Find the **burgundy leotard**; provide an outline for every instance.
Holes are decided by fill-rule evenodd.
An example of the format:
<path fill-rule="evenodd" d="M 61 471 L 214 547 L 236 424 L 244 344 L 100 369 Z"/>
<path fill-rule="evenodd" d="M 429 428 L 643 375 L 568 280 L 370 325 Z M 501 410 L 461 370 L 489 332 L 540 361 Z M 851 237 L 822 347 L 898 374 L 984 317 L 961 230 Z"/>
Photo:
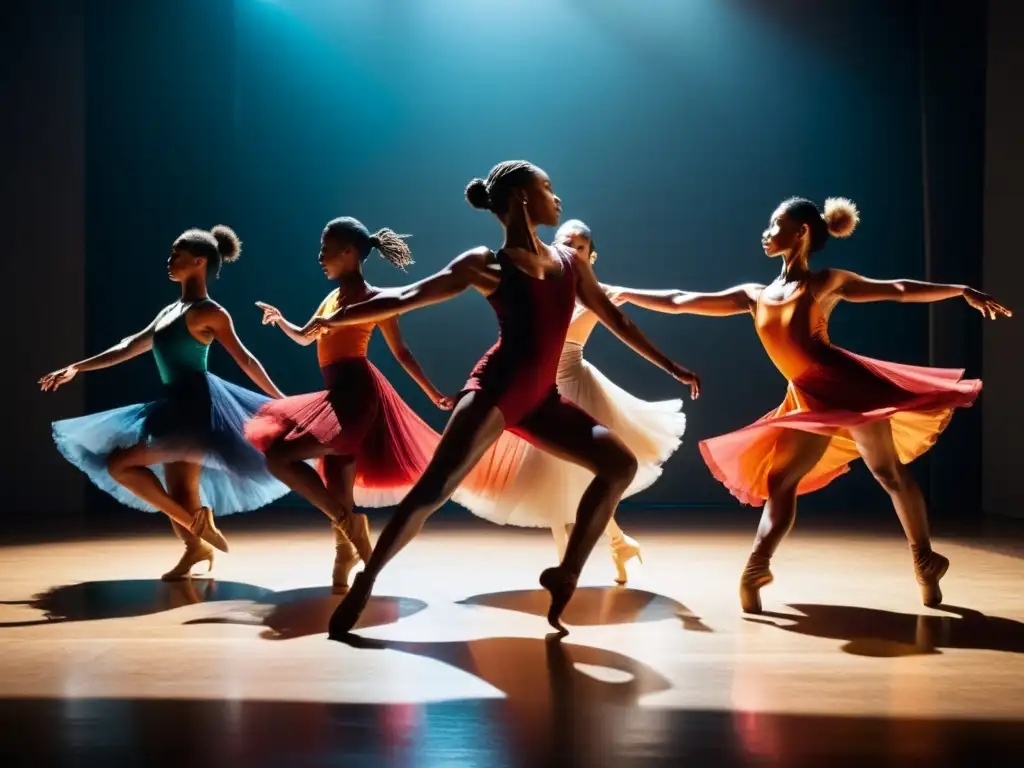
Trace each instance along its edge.
<path fill-rule="evenodd" d="M 560 264 L 560 271 L 540 279 L 532 277 L 515 266 L 502 251 L 497 254 L 501 275 L 499 286 L 488 298 L 497 315 L 499 326 L 499 340 L 476 365 L 463 391 L 481 391 L 493 397 L 505 420 L 506 428 L 529 437 L 531 422 L 542 414 L 553 416 L 567 406 L 578 412 L 577 407 L 559 397 L 555 382 L 558 363 L 576 302 L 575 254 L 556 244 L 552 249 Z"/>

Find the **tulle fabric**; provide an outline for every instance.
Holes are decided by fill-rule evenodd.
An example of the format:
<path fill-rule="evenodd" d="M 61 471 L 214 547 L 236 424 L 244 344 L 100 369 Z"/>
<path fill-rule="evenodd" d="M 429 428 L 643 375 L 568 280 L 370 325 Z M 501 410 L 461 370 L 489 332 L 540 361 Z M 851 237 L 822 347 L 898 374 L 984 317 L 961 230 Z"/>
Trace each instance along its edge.
<path fill-rule="evenodd" d="M 360 507 L 382 507 L 398 504 L 419 478 L 433 455 L 440 436 L 406 404 L 387 380 L 365 357 L 352 357 L 335 362 L 322 368 L 327 390 L 270 401 L 264 405 L 246 427 L 245 435 L 258 450 L 264 452 L 277 440 L 311 436 L 337 454 L 320 460 L 316 466 L 328 487 L 338 482 L 337 472 L 349 461 L 355 461 L 354 501 Z"/>
<path fill-rule="evenodd" d="M 505 432 L 460 488 L 460 501 L 478 516 L 498 524 L 525 527 L 550 527 L 573 522 L 582 495 L 594 476 L 584 468 L 553 456 L 509 432 Z M 639 467 L 636 477 L 624 495 L 629 496 L 648 488 L 661 476 L 663 463 L 679 448 L 686 423 L 680 399 L 653 402 L 643 401 L 622 390 L 582 357 L 583 345 L 567 343 L 559 363 L 557 382 L 559 392 L 617 435 L 637 456 Z"/>
<path fill-rule="evenodd" d="M 761 507 L 768 498 L 767 481 L 779 439 L 790 429 L 832 436 L 823 457 L 798 485 L 797 493 L 804 494 L 820 489 L 849 470 L 849 463 L 860 457 L 849 430 L 888 419 L 900 462 L 907 464 L 930 449 L 949 422 L 956 408 L 972 406 L 982 388 L 981 380 L 963 380 L 964 370 L 919 367 L 871 359 L 831 346 L 828 365 L 817 365 L 790 384 L 783 405 L 745 428 L 700 442 L 700 450 L 713 475 L 742 503 Z"/>
<path fill-rule="evenodd" d="M 85 474 L 96 486 L 127 506 L 147 512 L 158 511 L 115 481 L 107 471 L 107 457 L 116 449 L 142 444 L 170 451 L 202 465 L 199 483 L 200 497 L 219 516 L 254 510 L 283 497 L 290 490 L 268 473 L 264 458 L 244 437 L 245 424 L 270 398 L 238 386 L 206 372 L 198 372 L 166 386 L 164 396 L 152 402 L 127 406 L 57 422 L 52 425 L 53 438 L 62 455 Z M 163 465 L 155 465 L 150 468 L 164 481 Z"/>

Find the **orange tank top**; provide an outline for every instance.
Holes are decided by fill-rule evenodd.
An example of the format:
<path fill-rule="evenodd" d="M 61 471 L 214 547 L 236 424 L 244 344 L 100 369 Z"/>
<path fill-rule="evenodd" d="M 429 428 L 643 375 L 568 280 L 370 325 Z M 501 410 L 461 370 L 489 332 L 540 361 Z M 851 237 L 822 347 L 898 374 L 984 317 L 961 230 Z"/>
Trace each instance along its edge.
<path fill-rule="evenodd" d="M 765 300 L 763 290 L 758 299 L 755 314 L 755 327 L 765 350 L 776 367 L 788 381 L 794 381 L 812 366 L 822 362 L 830 345 L 827 316 L 809 288 L 806 284 L 797 289 L 790 298 L 779 301 Z"/>
<path fill-rule="evenodd" d="M 317 341 L 317 353 L 320 366 L 324 367 L 345 358 L 366 357 L 370 338 L 376 325 L 376 321 L 363 324 L 349 325 L 335 328 L 320 336 Z M 315 316 L 328 316 L 340 308 L 338 290 L 331 293 L 321 304 Z"/>

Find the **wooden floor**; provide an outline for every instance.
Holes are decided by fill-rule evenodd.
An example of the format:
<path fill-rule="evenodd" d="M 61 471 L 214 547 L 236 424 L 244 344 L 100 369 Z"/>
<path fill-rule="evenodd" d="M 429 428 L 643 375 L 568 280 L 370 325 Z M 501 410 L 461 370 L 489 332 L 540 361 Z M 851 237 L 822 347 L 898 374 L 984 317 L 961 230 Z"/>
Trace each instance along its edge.
<path fill-rule="evenodd" d="M 361 648 L 326 640 L 325 623 L 338 600 L 327 587 L 334 553 L 328 530 L 238 531 L 210 579 L 164 584 L 158 576 L 178 559 L 178 544 L 169 534 L 0 548 L 0 765 L 108 765 L 469 766 L 798 765 L 1020 764 L 1024 731 L 1024 559 L 945 539 L 935 544 L 953 563 L 944 584 L 948 605 L 937 611 L 921 607 L 905 542 L 842 532 L 794 534 L 775 561 L 776 583 L 765 591 L 767 614 L 757 618 L 740 615 L 735 587 L 749 543 L 749 532 L 638 533 L 645 554 L 627 589 L 610 587 L 613 570 L 604 545 L 594 555 L 566 617 L 572 633 L 559 643 L 547 638 L 544 594 L 535 588 L 537 573 L 555 558 L 545 534 L 476 526 L 469 530 L 429 530 L 383 573 L 360 630 Z"/>

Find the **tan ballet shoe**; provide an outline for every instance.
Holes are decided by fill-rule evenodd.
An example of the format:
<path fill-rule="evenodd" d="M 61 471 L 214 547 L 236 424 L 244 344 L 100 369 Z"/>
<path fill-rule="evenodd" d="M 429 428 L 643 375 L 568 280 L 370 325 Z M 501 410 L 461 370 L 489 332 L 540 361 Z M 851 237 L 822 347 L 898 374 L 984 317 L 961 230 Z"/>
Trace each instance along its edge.
<path fill-rule="evenodd" d="M 354 567 L 360 562 L 361 558 L 355 546 L 343 529 L 336 525 L 331 527 L 334 532 L 336 553 L 332 576 L 332 589 L 335 594 L 349 590 L 349 577 Z"/>
<path fill-rule="evenodd" d="M 342 528 L 358 553 L 359 558 L 365 563 L 369 561 L 373 548 L 370 536 L 370 530 L 367 514 L 352 512 L 345 516 Z"/>
<path fill-rule="evenodd" d="M 611 554 L 617 573 L 615 582 L 620 585 L 625 585 L 628 580 L 628 576 L 625 564 L 635 556 L 642 565 L 642 556 L 640 544 L 624 533 L 615 537 L 611 543 Z"/>
<path fill-rule="evenodd" d="M 746 566 L 741 576 L 739 591 L 741 606 L 745 613 L 759 614 L 763 611 L 760 596 L 760 590 L 772 582 L 774 578 L 769 568 L 770 558 L 761 555 L 751 554 L 748 559 Z"/>
<path fill-rule="evenodd" d="M 227 540 L 215 525 L 213 511 L 210 507 L 204 506 L 197 510 L 193 521 L 188 532 L 224 552 L 229 552 Z"/>
<path fill-rule="evenodd" d="M 191 578 L 191 569 L 197 564 L 206 561 L 208 565 L 206 572 L 208 574 L 213 571 L 215 552 L 213 547 L 204 542 L 196 540 L 193 542 L 187 542 L 185 550 L 176 566 L 161 577 L 165 581 L 176 581 Z"/>
<path fill-rule="evenodd" d="M 915 576 L 921 590 L 923 604 L 928 607 L 935 607 L 941 604 L 943 597 L 939 582 L 947 572 L 950 564 L 948 559 L 941 555 L 932 551 L 930 547 L 920 547 L 911 546 L 914 562 Z"/>

